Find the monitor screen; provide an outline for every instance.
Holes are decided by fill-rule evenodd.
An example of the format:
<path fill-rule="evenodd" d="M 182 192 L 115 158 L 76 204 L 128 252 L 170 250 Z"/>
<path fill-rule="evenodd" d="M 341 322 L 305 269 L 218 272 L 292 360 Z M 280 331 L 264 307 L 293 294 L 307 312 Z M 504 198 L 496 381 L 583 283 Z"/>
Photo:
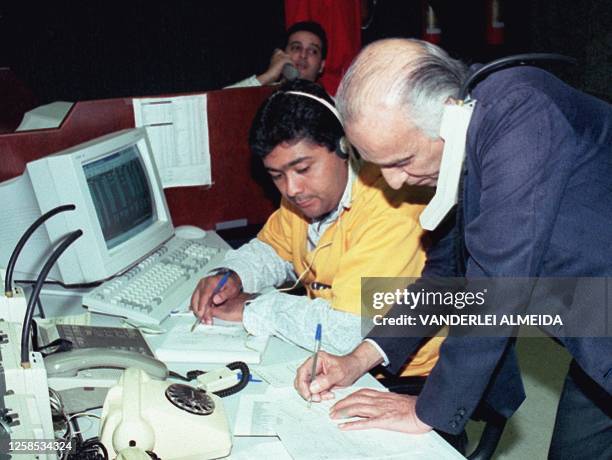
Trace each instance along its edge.
<path fill-rule="evenodd" d="M 155 218 L 150 187 L 136 146 L 132 146 L 87 164 L 82 165 L 105 242 L 108 249 L 112 248 L 136 235 L 153 223 Z"/>
<path fill-rule="evenodd" d="M 0 201 L 7 204 L 0 226 L 0 266 L 6 263 L 18 239 L 28 226 L 44 213 L 61 205 L 71 204 L 75 206 L 74 210 L 61 213 L 46 221 L 25 246 L 17 264 L 15 279 L 33 280 L 55 246 L 71 232 L 80 229 L 84 233 L 57 261 L 47 279 L 65 284 L 80 284 L 95 283 L 108 279 L 137 263 L 173 236 L 174 230 L 152 150 L 144 128 L 120 131 L 98 138 L 28 163 L 24 175 L 0 184 Z"/>

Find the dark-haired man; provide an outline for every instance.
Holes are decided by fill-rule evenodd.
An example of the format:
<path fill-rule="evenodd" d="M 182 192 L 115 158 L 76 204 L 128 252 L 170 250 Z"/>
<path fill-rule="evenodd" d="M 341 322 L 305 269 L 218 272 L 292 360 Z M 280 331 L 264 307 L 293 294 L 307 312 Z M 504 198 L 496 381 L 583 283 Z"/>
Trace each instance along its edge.
<path fill-rule="evenodd" d="M 315 82 L 324 71 L 328 45 L 326 33 L 319 23 L 312 21 L 294 23 L 287 31 L 284 49 L 275 49 L 271 57 L 268 69 L 259 75 L 253 75 L 226 88 L 245 87 L 267 85 L 278 82 L 282 75 L 284 66 L 288 64 L 295 67 L 301 79 Z"/>
<path fill-rule="evenodd" d="M 281 206 L 269 219 L 257 237 L 237 250 L 228 252 L 220 268 L 231 273 L 230 279 L 216 296 L 211 294 L 223 274 L 217 273 L 200 281 L 192 297 L 191 309 L 208 325 L 214 317 L 243 322 L 246 329 L 254 335 L 274 334 L 306 348 L 313 348 L 313 333 L 319 323 L 323 325 L 323 348 L 345 353 L 361 341 L 360 312 L 361 277 L 386 276 L 419 276 L 425 260 L 417 218 L 423 208 L 407 190 L 393 191 L 385 183 L 379 168 L 349 159 L 343 142 L 344 132 L 330 98 L 318 84 L 297 79 L 287 84 L 267 99 L 259 109 L 251 128 L 249 143 L 253 153 L 262 158 L 264 165 L 282 196 Z M 420 349 L 403 375 L 426 376 L 435 363 L 441 339 L 435 337 Z M 274 290 L 253 299 L 251 295 L 297 280 L 306 288 L 307 296 L 295 296 Z"/>

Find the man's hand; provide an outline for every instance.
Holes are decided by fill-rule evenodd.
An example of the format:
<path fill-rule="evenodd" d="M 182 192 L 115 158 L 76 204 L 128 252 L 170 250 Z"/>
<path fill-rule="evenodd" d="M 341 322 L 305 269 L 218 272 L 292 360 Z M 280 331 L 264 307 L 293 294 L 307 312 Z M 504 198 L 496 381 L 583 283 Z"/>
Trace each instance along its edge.
<path fill-rule="evenodd" d="M 245 304 L 245 302 L 255 297 L 253 294 L 240 293 L 240 294 L 211 309 L 212 316 L 223 320 L 232 321 L 242 321 Z"/>
<path fill-rule="evenodd" d="M 267 85 L 276 82 L 280 78 L 284 65 L 288 63 L 292 65 L 292 61 L 289 55 L 283 51 L 279 49 L 275 49 L 272 55 L 268 69 L 262 74 L 256 77 L 262 85 Z"/>
<path fill-rule="evenodd" d="M 212 325 L 213 309 L 229 300 L 237 297 L 241 292 L 242 284 L 239 277 L 236 273 L 232 272 L 222 289 L 213 296 L 216 287 L 223 276 L 223 274 L 214 275 L 201 279 L 192 294 L 190 307 L 196 316 L 200 318 L 203 323 Z"/>
<path fill-rule="evenodd" d="M 307 360 L 298 369 L 294 385 L 299 394 L 305 399 L 311 399 L 316 402 L 334 397 L 332 390 L 336 387 L 346 387 L 353 383 L 366 372 L 382 362 L 382 358 L 373 346 L 367 342 L 363 342 L 352 352 L 345 356 L 336 356 L 322 351 L 318 353 L 317 364 L 315 371 L 316 379 L 311 383 L 312 357 Z"/>
<path fill-rule="evenodd" d="M 367 389 L 361 389 L 335 404 L 330 411 L 330 418 L 335 419 L 354 417 L 360 417 L 364 419 L 338 424 L 339 428 L 343 430 L 380 429 L 402 432 L 412 434 L 421 434 L 432 430 L 431 426 L 427 425 L 418 418 L 415 411 L 417 397 Z"/>

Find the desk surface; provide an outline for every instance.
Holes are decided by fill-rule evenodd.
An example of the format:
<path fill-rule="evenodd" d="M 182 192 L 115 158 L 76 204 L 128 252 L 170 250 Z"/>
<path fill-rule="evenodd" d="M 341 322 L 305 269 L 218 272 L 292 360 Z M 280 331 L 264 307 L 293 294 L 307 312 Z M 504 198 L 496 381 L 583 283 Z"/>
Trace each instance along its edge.
<path fill-rule="evenodd" d="M 294 361 L 300 359 L 305 359 L 311 354 L 305 350 L 276 338 L 272 337 L 262 359 L 262 365 L 268 365 Z M 456 459 L 463 458 L 434 431 L 420 436 L 428 437 L 427 448 L 431 450 L 424 457 L 423 444 L 419 443 L 418 458 Z M 264 382 L 250 382 L 242 392 L 223 399 L 224 406 L 229 419 L 229 425 L 232 430 L 234 426 L 239 402 L 242 395 L 248 394 L 253 395 L 265 393 L 268 384 Z M 74 305 L 77 298 L 67 300 L 58 298 L 44 301 L 49 316 L 58 315 L 77 314 L 85 312 L 82 308 Z M 234 455 L 250 451 L 252 447 L 267 439 L 277 439 L 275 438 L 249 437 L 233 437 L 233 445 L 232 454 Z M 205 369 L 219 368 L 220 364 L 190 363 L 168 363 L 168 367 L 172 370 L 181 373 L 194 369 Z M 92 314 L 92 325 L 120 325 L 120 319 Z M 357 386 L 378 386 L 383 389 L 381 384 L 370 375 L 366 374 L 357 382 Z M 146 336 L 153 347 L 162 340 L 164 336 Z M 412 458 L 410 452 L 406 452 L 404 458 Z M 164 327 L 170 327 L 173 325 L 164 323 Z M 166 321 L 172 323 L 172 317 Z M 367 453 L 364 453 L 364 458 L 368 457 Z M 86 433 L 94 435 L 96 433 Z"/>

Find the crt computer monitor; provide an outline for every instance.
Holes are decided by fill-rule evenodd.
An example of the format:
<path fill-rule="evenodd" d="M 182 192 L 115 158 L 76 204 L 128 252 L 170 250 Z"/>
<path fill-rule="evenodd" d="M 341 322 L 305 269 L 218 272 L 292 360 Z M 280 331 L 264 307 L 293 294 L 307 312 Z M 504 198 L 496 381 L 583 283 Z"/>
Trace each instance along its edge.
<path fill-rule="evenodd" d="M 5 267 L 16 243 L 26 228 L 42 214 L 60 205 L 75 204 L 76 210 L 63 212 L 52 217 L 34 233 L 19 257 L 14 276 L 16 280 L 34 280 L 53 248 L 57 246 L 62 237 L 77 229 L 83 230 L 83 235 L 62 255 L 49 275 L 48 280 L 68 284 L 84 284 L 104 280 L 124 270 L 154 250 L 175 233 L 145 128 L 120 131 L 110 134 L 28 163 L 23 175 L 0 184 L 0 202 L 4 203 L 4 215 L 0 222 L 0 266 Z"/>

